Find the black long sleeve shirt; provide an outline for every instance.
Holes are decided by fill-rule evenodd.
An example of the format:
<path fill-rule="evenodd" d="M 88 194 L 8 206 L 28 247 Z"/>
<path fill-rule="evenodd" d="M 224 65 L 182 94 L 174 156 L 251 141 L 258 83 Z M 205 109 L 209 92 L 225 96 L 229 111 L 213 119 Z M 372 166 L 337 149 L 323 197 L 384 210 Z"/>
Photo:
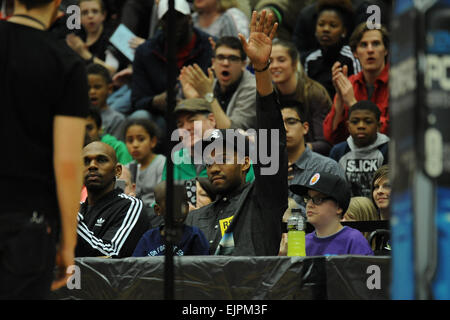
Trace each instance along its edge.
<path fill-rule="evenodd" d="M 278 157 L 274 160 L 279 162 L 277 174 L 269 175 L 262 174 L 265 166 L 261 164 L 261 160 L 258 155 L 257 163 L 254 163 L 255 179 L 252 183 L 243 184 L 231 193 L 227 195 L 221 195 L 211 204 L 189 213 L 186 220 L 186 224 L 198 227 L 205 235 L 210 245 L 210 254 L 217 254 L 216 250 L 224 235 L 227 234 L 228 240 L 232 239 L 232 247 L 220 252 L 219 254 L 242 256 L 269 256 L 278 254 L 281 237 L 281 229 L 282 217 L 287 207 L 288 193 L 286 135 L 278 101 L 276 95 L 273 93 L 264 97 L 257 95 L 257 129 L 273 129 L 278 129 L 279 134 L 274 144 L 278 151 Z M 265 137 L 258 131 L 257 144 L 267 143 L 269 153 L 276 150 L 270 150 L 271 134 L 267 135 L 267 141 L 259 141 Z"/>
<path fill-rule="evenodd" d="M 95 205 L 89 206 L 87 200 L 81 204 L 80 210 L 78 214 L 78 225 L 77 229 L 78 239 L 75 254 L 78 257 L 101 256 L 110 256 L 115 258 L 130 257 L 142 235 L 150 228 L 148 210 L 140 199 L 125 195 L 121 189 L 115 189 L 99 200 Z"/>

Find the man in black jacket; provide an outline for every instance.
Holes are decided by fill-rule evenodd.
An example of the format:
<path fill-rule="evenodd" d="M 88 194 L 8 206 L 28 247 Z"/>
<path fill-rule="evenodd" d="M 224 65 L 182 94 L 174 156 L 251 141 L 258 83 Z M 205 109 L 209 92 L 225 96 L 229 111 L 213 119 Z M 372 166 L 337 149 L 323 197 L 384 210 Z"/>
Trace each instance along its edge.
<path fill-rule="evenodd" d="M 167 90 L 168 72 L 167 47 L 166 43 L 168 28 L 168 0 L 161 0 L 158 6 L 158 19 L 160 20 L 161 28 L 153 37 L 142 44 L 137 48 L 133 63 L 132 92 L 132 113 L 131 117 L 144 118 L 150 118 L 158 124 L 163 130 L 166 126 L 164 117 L 167 107 Z M 205 74 L 211 65 L 211 60 L 213 53 L 210 43 L 208 39 L 209 35 L 193 27 L 189 5 L 185 0 L 176 0 L 175 3 L 176 18 L 175 29 L 177 64 L 178 70 L 187 65 L 198 64 Z"/>
<path fill-rule="evenodd" d="M 280 110 L 273 88 L 270 73 L 268 69 L 272 40 L 278 24 L 272 26 L 273 16 L 265 17 L 267 12 L 263 11 L 257 24 L 257 13 L 253 12 L 250 37 L 247 43 L 243 35 L 239 35 L 244 49 L 254 66 L 257 85 L 257 139 L 259 146 L 266 144 L 269 154 L 276 155 L 271 163 L 264 164 L 263 154 L 260 149 L 254 162 L 255 182 L 245 183 L 246 173 L 250 166 L 248 142 L 244 143 L 238 141 L 246 141 L 235 131 L 231 137 L 226 130 L 214 130 L 209 138 L 199 142 L 205 146 L 203 153 L 207 163 L 207 175 L 219 197 L 212 203 L 189 213 L 185 223 L 197 227 L 202 230 L 210 244 L 210 254 L 225 255 L 264 256 L 277 255 L 281 238 L 281 227 L 282 217 L 287 207 L 288 190 L 287 173 L 286 135 Z M 229 145 L 234 147 L 234 153 L 224 151 Z M 262 128 L 268 131 L 268 135 L 264 137 Z M 212 149 L 210 156 L 207 149 Z M 214 145 L 218 148 L 210 148 Z"/>
<path fill-rule="evenodd" d="M 114 149 L 108 145 L 101 142 L 93 142 L 84 147 L 83 151 L 84 173 L 84 182 L 89 196 L 81 206 L 78 216 L 79 221 L 77 230 L 78 236 L 77 246 L 75 252 L 77 257 L 94 256 L 106 256 L 119 258 L 131 256 L 140 238 L 149 228 L 149 217 L 141 200 L 127 195 L 120 189 L 115 189 L 116 179 L 121 176 L 122 168 L 117 161 Z"/>

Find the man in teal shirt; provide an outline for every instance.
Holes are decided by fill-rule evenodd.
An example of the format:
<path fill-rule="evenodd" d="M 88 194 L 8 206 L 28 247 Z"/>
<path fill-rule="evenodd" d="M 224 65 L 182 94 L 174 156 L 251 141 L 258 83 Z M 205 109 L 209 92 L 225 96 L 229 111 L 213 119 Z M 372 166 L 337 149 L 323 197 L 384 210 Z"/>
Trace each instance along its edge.
<path fill-rule="evenodd" d="M 175 152 L 173 157 L 174 165 L 174 180 L 189 180 L 198 177 L 207 177 L 206 168 L 205 164 L 195 164 L 191 156 L 194 144 L 198 141 L 202 140 L 203 136 L 207 130 L 212 130 L 216 128 L 216 122 L 209 103 L 205 99 L 199 98 L 181 100 L 175 108 L 174 112 L 176 119 L 176 124 L 178 129 L 182 129 L 189 133 L 189 137 L 185 136 L 183 140 L 183 148 Z M 254 173 L 252 165 L 246 177 L 246 182 L 250 182 L 254 180 Z M 162 180 L 166 180 L 166 165 L 162 175 Z M 194 123 L 196 123 L 196 127 L 194 129 Z M 200 129 L 194 130 L 196 128 Z"/>

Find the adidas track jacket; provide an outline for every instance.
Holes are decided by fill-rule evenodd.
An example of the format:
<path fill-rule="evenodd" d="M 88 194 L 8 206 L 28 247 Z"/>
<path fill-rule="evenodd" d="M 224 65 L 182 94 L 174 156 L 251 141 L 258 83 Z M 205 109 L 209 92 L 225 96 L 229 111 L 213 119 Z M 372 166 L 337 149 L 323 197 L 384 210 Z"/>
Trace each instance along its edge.
<path fill-rule="evenodd" d="M 75 253 L 77 257 L 100 256 L 110 256 L 114 258 L 119 258 L 131 256 L 140 238 L 149 229 L 149 221 L 148 214 L 141 200 L 124 194 L 121 189 L 116 189 L 106 195 L 93 206 L 88 206 L 87 200 L 81 204 L 80 210 L 78 214 L 78 225 L 77 229 L 78 239 Z"/>

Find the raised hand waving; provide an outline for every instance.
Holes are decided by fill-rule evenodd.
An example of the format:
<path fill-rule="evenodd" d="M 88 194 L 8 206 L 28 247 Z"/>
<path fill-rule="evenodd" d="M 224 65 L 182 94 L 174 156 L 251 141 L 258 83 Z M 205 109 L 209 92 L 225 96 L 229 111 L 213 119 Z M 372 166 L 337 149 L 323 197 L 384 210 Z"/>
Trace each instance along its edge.
<path fill-rule="evenodd" d="M 244 50 L 251 61 L 256 70 L 264 69 L 267 65 L 269 60 L 272 48 L 272 41 L 275 35 L 278 25 L 278 23 L 273 24 L 274 18 L 272 14 L 266 16 L 266 12 L 264 9 L 260 15 L 259 20 L 257 11 L 253 11 L 250 27 L 250 34 L 248 42 L 242 34 L 238 35 Z"/>

